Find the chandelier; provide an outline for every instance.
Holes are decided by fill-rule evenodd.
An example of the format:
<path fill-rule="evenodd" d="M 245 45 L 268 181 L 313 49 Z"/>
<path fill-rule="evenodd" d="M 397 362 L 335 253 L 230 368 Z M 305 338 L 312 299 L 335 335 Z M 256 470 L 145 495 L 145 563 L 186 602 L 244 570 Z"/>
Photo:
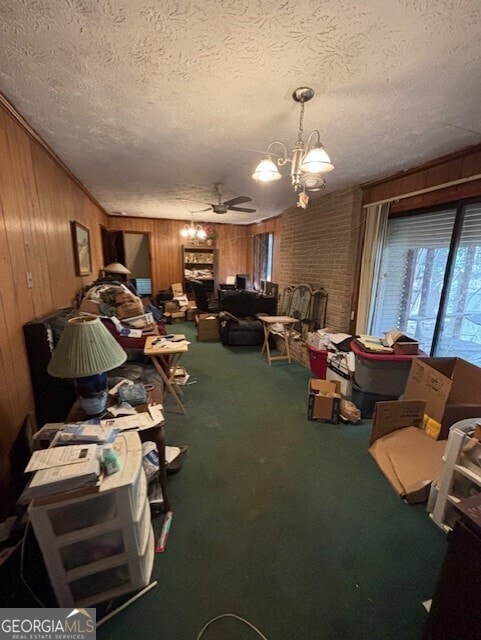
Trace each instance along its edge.
<path fill-rule="evenodd" d="M 305 103 L 312 99 L 315 91 L 309 87 L 299 87 L 292 94 L 293 99 L 301 105 L 298 134 L 294 148 L 290 158 L 286 147 L 282 142 L 275 140 L 268 145 L 265 157 L 257 166 L 252 176 L 258 182 L 269 182 L 279 180 L 282 176 L 270 154 L 277 156 L 277 165 L 283 166 L 290 162 L 292 186 L 299 195 L 297 206 L 307 208 L 309 198 L 306 191 L 316 192 L 322 189 L 327 185 L 321 174 L 333 170 L 334 166 L 320 141 L 320 134 L 318 130 L 314 130 L 309 134 L 306 145 L 303 140 L 303 123 Z M 281 148 L 282 155 L 273 153 L 271 148 L 278 144 Z"/>
<path fill-rule="evenodd" d="M 193 212 L 191 212 L 191 221 L 188 225 L 187 222 L 181 230 L 180 234 L 182 237 L 192 241 L 193 242 L 200 240 L 202 241 L 206 239 L 207 233 L 205 229 L 200 225 L 194 225 L 193 218 Z"/>

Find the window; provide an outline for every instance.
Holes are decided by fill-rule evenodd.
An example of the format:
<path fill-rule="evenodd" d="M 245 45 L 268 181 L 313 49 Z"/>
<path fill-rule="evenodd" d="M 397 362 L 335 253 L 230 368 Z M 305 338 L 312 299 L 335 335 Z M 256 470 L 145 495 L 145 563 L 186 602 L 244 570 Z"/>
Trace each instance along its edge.
<path fill-rule="evenodd" d="M 418 340 L 423 351 L 436 356 L 458 356 L 481 366 L 481 202 L 465 203 L 435 211 L 416 213 L 389 219 L 375 288 L 376 297 L 371 303 L 371 319 L 369 334 L 380 335 L 391 328 L 396 327 Z"/>
<path fill-rule="evenodd" d="M 272 277 L 273 254 L 274 236 L 273 232 L 258 234 L 253 236 L 254 242 L 254 280 L 253 284 L 256 289 L 260 289 L 261 280 L 267 281 L 271 281 Z"/>

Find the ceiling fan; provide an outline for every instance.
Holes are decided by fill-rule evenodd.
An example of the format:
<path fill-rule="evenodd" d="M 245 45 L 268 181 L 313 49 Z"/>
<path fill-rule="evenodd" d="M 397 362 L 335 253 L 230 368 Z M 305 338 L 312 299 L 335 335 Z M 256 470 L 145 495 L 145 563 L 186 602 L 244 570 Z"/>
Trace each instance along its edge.
<path fill-rule="evenodd" d="M 222 189 L 223 185 L 220 183 L 215 184 L 215 190 L 218 197 L 218 203 L 204 203 L 209 205 L 209 208 L 196 211 L 200 213 L 211 210 L 217 214 L 224 214 L 229 211 L 251 213 L 255 213 L 257 209 L 236 206 L 245 203 L 250 202 L 252 199 L 246 196 L 241 196 L 222 202 Z"/>

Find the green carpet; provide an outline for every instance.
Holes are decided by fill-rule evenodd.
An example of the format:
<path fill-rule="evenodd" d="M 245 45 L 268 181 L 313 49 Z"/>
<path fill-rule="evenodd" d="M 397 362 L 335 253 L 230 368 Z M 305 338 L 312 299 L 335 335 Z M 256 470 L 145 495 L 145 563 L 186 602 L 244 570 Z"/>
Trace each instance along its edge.
<path fill-rule="evenodd" d="M 424 505 L 407 506 L 396 495 L 367 451 L 371 422 L 355 425 L 329 425 L 306 420 L 309 371 L 294 363 L 274 362 L 270 368 L 257 347 L 225 347 L 218 343 L 197 343 L 193 324 L 174 325 L 174 332 L 185 332 L 193 342 L 183 362 L 191 376 L 185 391 L 186 416 L 182 416 L 169 396 L 166 405 L 167 443 L 189 445 L 181 472 L 169 477 L 169 494 L 173 507 L 173 519 L 166 551 L 156 555 L 153 576 L 159 585 L 98 629 L 98 640 L 135 638 L 192 640 L 210 618 L 229 611 L 248 619 L 271 640 L 316 639 L 412 640 L 420 638 L 425 615 L 422 601 L 431 598 L 446 546 L 445 536 L 428 518 Z M 256 637 L 255 633 L 234 619 L 216 621 L 204 634 L 206 640 L 239 640 Z M 163 520 L 161 515 L 153 521 L 157 537 Z"/>

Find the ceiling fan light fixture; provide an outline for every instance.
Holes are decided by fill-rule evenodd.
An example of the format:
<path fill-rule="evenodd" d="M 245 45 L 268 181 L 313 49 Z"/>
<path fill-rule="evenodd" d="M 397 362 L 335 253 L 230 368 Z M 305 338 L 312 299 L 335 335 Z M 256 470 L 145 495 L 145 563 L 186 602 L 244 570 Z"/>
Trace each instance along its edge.
<path fill-rule="evenodd" d="M 282 177 L 275 164 L 269 156 L 261 161 L 256 168 L 252 176 L 253 179 L 259 182 L 269 182 L 278 180 Z"/>

